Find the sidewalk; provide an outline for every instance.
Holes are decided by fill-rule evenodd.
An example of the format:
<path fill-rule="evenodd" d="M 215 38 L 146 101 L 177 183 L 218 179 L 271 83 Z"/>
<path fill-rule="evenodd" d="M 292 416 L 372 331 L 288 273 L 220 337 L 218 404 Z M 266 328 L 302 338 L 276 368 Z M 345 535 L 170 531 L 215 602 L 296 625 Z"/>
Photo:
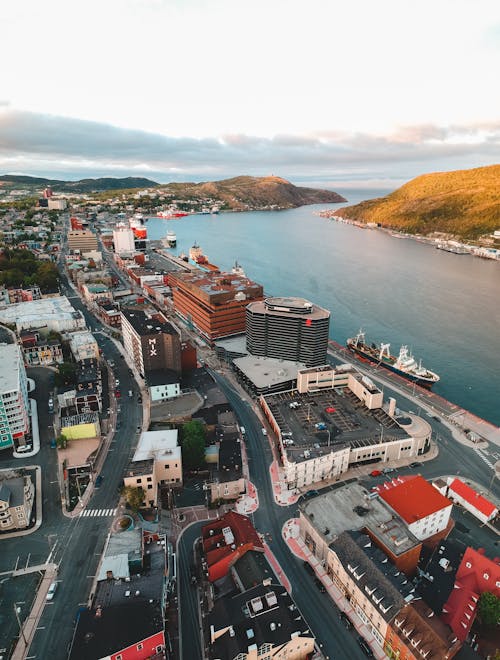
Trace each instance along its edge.
<path fill-rule="evenodd" d="M 328 594 L 340 611 L 346 613 L 357 632 L 360 635 L 365 639 L 372 649 L 376 659 L 381 660 L 387 657 L 375 639 L 370 629 L 363 622 L 352 607 L 350 603 L 338 589 L 327 575 L 322 565 L 310 551 L 299 536 L 299 523 L 298 519 L 291 519 L 286 521 L 282 529 L 282 535 L 291 552 L 298 558 L 308 562 L 314 570 L 316 577 L 322 582 L 326 589 Z"/>
<path fill-rule="evenodd" d="M 283 477 L 282 471 L 275 459 L 269 467 L 270 478 L 276 504 L 280 506 L 288 506 L 294 504 L 299 500 L 301 493 L 297 490 L 289 490 Z M 315 487 L 311 486 L 307 489 Z"/>

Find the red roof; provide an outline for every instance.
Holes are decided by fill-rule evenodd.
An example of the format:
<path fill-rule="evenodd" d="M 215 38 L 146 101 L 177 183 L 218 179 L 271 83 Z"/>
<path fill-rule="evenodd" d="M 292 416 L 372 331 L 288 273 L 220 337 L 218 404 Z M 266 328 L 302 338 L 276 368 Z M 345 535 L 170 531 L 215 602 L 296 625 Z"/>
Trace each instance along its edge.
<path fill-rule="evenodd" d="M 249 517 L 230 511 L 221 518 L 213 521 L 202 527 L 202 538 L 203 548 L 208 567 L 209 579 L 212 582 L 224 577 L 235 562 L 248 551 L 253 550 L 263 551 L 263 544 Z M 229 527 L 232 537 L 229 543 L 227 542 L 228 536 L 224 534 L 223 529 Z"/>
<path fill-rule="evenodd" d="M 485 516 L 490 517 L 497 509 L 494 504 L 481 495 L 459 479 L 455 478 L 449 487 L 458 495 L 465 500 Z"/>
<path fill-rule="evenodd" d="M 500 598 L 500 566 L 498 558 L 492 560 L 485 555 L 483 551 L 478 551 L 468 547 L 465 552 L 456 575 L 454 588 L 451 593 L 446 604 L 444 605 L 442 618 L 445 623 L 449 624 L 455 634 L 461 641 L 465 640 L 476 615 L 476 608 L 480 595 L 487 590 Z"/>
<path fill-rule="evenodd" d="M 451 505 L 452 502 L 442 494 L 420 475 L 408 478 L 399 480 L 394 480 L 388 483 L 388 488 L 384 486 L 379 488 L 380 497 L 400 516 L 409 524 L 411 524 L 426 517 Z"/>

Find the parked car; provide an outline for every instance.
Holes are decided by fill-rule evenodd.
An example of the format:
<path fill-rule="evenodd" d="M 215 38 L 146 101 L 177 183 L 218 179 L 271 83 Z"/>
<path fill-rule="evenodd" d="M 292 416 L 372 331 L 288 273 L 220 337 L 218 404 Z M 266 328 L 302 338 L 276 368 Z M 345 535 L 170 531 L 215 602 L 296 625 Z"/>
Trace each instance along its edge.
<path fill-rule="evenodd" d="M 411 468 L 416 468 L 420 467 L 420 462 L 414 461 L 415 462 L 411 462 L 408 467 Z"/>
<path fill-rule="evenodd" d="M 381 476 L 382 475 L 382 471 L 380 470 L 374 470 L 370 472 L 370 476 L 375 477 Z"/>
<path fill-rule="evenodd" d="M 309 498 L 317 496 L 320 494 L 318 490 L 308 490 L 304 495 L 305 498 Z"/>
<path fill-rule="evenodd" d="M 352 628 L 352 624 L 349 618 L 345 612 L 341 611 L 339 615 L 339 617 L 342 622 L 346 628 L 346 629 L 350 630 Z"/>
<path fill-rule="evenodd" d="M 361 636 L 358 636 L 357 642 L 360 647 L 363 651 L 366 656 L 369 657 L 373 657 L 373 653 L 372 650 L 365 639 Z"/>
<path fill-rule="evenodd" d="M 314 582 L 318 589 L 323 593 L 327 592 L 326 591 L 326 588 L 322 581 L 318 578 L 315 578 Z"/>
<path fill-rule="evenodd" d="M 303 564 L 306 571 L 312 575 L 315 575 L 314 569 L 313 568 L 309 562 L 305 561 L 304 560 Z"/>
<path fill-rule="evenodd" d="M 395 472 L 395 468 L 388 467 L 383 469 L 383 474 L 388 474 L 394 472 Z"/>
<path fill-rule="evenodd" d="M 265 437 L 267 434 L 267 430 L 264 428 L 262 428 L 262 433 Z"/>
<path fill-rule="evenodd" d="M 119 389 L 115 389 L 115 394 L 116 398 L 120 398 L 121 397 L 121 393 Z"/>
<path fill-rule="evenodd" d="M 139 395 L 137 401 L 138 399 L 138 403 L 142 403 L 142 397 L 143 396 Z"/>
<path fill-rule="evenodd" d="M 54 597 L 55 593 L 57 589 L 57 582 L 53 581 L 50 585 L 48 591 L 46 595 L 46 600 L 48 601 L 52 601 Z"/>
<path fill-rule="evenodd" d="M 96 489 L 100 487 L 102 483 L 103 478 L 102 475 L 98 475 L 96 478 L 95 483 L 95 487 Z"/>

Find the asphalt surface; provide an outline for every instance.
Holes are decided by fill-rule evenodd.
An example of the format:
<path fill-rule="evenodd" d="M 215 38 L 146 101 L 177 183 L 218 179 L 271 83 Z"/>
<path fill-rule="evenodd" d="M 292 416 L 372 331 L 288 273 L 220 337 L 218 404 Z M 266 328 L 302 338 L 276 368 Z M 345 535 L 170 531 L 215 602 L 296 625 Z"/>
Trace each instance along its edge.
<path fill-rule="evenodd" d="M 50 448 L 50 439 L 53 435 L 48 407 L 49 386 L 41 380 L 39 385 L 39 372 L 51 374 L 50 370 L 36 369 L 37 388 L 34 395 L 39 405 L 41 451 L 37 456 L 21 460 L 1 458 L 0 467 L 40 464 L 42 469 L 43 522 L 40 529 L 28 536 L 1 541 L 0 572 L 11 570 L 18 560 L 20 566 L 43 564 L 53 550 L 52 560 L 59 564 L 58 587 L 54 600 L 46 605 L 29 651 L 29 658 L 61 660 L 67 658 L 73 634 L 75 619 L 79 607 L 86 605 L 98 564 L 112 521 L 110 517 L 80 517 L 69 519 L 63 515 L 56 468 L 56 450 Z M 138 440 L 137 428 L 142 422 L 142 407 L 134 400 L 125 396 L 120 399 L 117 423 L 118 428 L 101 472 L 103 478 L 101 487 L 95 491 L 87 507 L 93 510 L 117 507 L 124 472 Z M 66 277 L 62 275 L 61 292 L 70 298 L 72 305 L 84 314 L 88 327 L 98 331 L 96 337 L 105 359 L 114 362 L 113 372 L 119 380 L 122 392 L 137 391 L 138 385 L 128 371 L 128 367 L 114 343 L 103 333 L 104 327 L 85 307 L 68 283 Z M 26 580 L 19 580 L 19 589 L 13 588 L 13 600 L 28 602 L 32 595 L 25 586 Z M 12 603 L 1 603 L 0 612 L 7 612 L 12 620 Z M 14 585 L 18 578 L 9 578 Z M 22 610 L 25 617 L 29 611 Z"/>

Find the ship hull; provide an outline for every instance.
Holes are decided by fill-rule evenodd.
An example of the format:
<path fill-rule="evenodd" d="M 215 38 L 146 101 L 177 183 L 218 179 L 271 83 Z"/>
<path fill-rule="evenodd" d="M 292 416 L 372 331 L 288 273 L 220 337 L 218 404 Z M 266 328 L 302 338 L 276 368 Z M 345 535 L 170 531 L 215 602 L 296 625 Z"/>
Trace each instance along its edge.
<path fill-rule="evenodd" d="M 394 366 L 393 362 L 397 361 L 395 357 L 387 358 L 385 355 L 381 360 L 379 356 L 379 349 L 372 349 L 367 346 L 357 346 L 351 343 L 347 342 L 347 348 L 362 359 L 381 366 L 412 382 L 417 384 L 430 390 L 435 383 L 435 380 L 427 379 L 410 372 L 406 372 Z"/>

